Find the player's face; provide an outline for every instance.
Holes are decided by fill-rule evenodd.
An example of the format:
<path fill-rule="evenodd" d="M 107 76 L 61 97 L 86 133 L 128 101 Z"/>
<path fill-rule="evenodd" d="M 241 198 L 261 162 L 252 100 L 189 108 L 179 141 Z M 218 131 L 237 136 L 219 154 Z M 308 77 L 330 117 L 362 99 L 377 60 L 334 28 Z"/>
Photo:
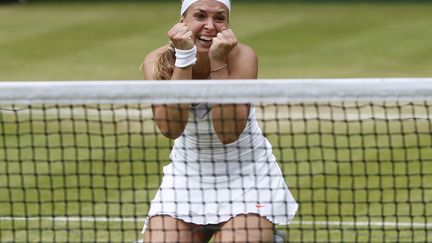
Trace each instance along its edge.
<path fill-rule="evenodd" d="M 185 17 L 183 21 L 186 23 L 193 33 L 193 38 L 198 51 L 208 51 L 212 43 L 212 39 L 220 32 L 228 28 L 228 21 L 229 15 L 227 7 L 224 4 L 214 0 L 201 0 L 191 5 L 188 9 Z"/>

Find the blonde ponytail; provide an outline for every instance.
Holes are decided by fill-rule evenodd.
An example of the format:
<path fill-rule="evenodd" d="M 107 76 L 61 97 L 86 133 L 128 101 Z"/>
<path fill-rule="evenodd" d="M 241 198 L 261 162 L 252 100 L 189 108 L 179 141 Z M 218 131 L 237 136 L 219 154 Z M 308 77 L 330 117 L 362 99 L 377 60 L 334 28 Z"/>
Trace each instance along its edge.
<path fill-rule="evenodd" d="M 154 81 L 155 80 L 171 80 L 172 75 L 175 67 L 175 53 L 173 45 L 170 42 L 169 46 L 166 51 L 161 54 L 156 64 L 153 76 Z"/>

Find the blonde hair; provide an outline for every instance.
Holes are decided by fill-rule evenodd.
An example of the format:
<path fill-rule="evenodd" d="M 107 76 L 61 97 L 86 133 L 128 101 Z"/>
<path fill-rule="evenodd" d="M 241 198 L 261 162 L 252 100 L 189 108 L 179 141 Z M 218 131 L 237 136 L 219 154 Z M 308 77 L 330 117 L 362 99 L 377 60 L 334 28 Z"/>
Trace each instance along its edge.
<path fill-rule="evenodd" d="M 174 47 L 171 42 L 169 45 L 167 49 L 162 53 L 161 53 L 155 66 L 155 69 L 153 73 L 153 79 L 156 80 L 171 80 L 172 75 L 175 67 L 175 54 Z"/>

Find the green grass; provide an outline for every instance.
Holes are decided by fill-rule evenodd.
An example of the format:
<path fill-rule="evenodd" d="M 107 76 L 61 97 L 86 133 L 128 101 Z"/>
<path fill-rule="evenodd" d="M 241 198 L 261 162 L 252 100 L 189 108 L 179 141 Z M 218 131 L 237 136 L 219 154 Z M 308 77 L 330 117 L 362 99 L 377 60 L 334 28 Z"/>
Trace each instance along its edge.
<path fill-rule="evenodd" d="M 241 42 L 249 44 L 257 51 L 260 61 L 260 78 L 357 77 L 411 77 L 432 76 L 432 33 L 428 31 L 432 26 L 432 4 L 422 3 L 397 3 L 393 4 L 377 3 L 320 3 L 310 4 L 294 3 L 290 4 L 278 3 L 238 3 L 233 6 L 231 25 Z M 5 5 L 0 8 L 0 15 L 3 20 L 0 24 L 0 80 L 89 80 L 142 79 L 138 68 L 147 52 L 162 45 L 167 41 L 166 32 L 178 19 L 178 4 L 174 2 L 162 3 L 149 3 L 129 2 L 121 3 L 87 4 L 83 3 L 57 4 L 53 3 L 21 5 Z"/>
<path fill-rule="evenodd" d="M 14 112 L 5 106 L 0 107 L 0 200 L 1 216 L 20 217 L 37 217 L 37 220 L 1 220 L 1 242 L 25 242 L 30 235 L 37 241 L 62 242 L 80 241 L 91 242 L 131 242 L 137 238 L 150 202 L 160 182 L 162 167 L 168 163 L 170 141 L 160 137 L 153 123 L 148 107 L 132 106 L 127 109 L 118 105 L 112 114 L 104 106 L 85 110 L 80 107 L 45 108 L 43 113 L 37 105 L 31 111 L 17 105 Z M 391 242 L 402 241 L 413 242 L 431 240 L 426 227 L 397 227 L 329 225 L 300 225 L 299 222 L 372 222 L 426 223 L 431 215 L 432 190 L 428 182 L 432 180 L 432 157 L 431 120 L 422 118 L 429 113 L 420 105 L 402 105 L 397 109 L 391 103 L 384 114 L 388 117 L 403 116 L 404 120 L 373 120 L 364 118 L 371 115 L 371 110 L 347 106 L 343 109 L 337 105 L 331 108 L 326 106 L 314 107 L 297 106 L 279 107 L 278 120 L 273 119 L 272 108 L 258 109 L 260 121 L 264 132 L 273 146 L 274 152 L 292 192 L 301 204 L 293 225 L 279 228 L 289 232 L 291 242 Z M 109 222 L 72 221 L 68 222 L 39 219 L 52 216 L 112 218 Z M 116 222 L 115 218 L 126 218 L 126 222 Z M 375 111 L 376 118 L 385 115 Z M 418 119 L 408 118 L 414 113 Z M 264 121 L 262 112 L 267 112 Z M 362 119 L 352 119 L 355 115 Z"/>
<path fill-rule="evenodd" d="M 23 221 L 0 220 L 0 242 L 132 242 L 140 237 L 139 233 L 150 202 L 160 182 L 162 166 L 168 162 L 170 142 L 158 135 L 148 111 L 142 114 L 132 108 L 126 110 L 121 107 L 115 112 L 94 110 L 87 114 L 80 108 L 42 111 L 36 107 L 31 113 L 25 109 L 13 112 L 2 106 L 0 110 L 0 216 L 81 216 L 137 218 L 129 222 L 69 222 L 45 220 Z M 316 116 L 316 107 L 291 107 L 279 109 L 285 120 L 279 123 L 270 119 L 262 127 L 272 144 L 277 158 L 293 193 L 301 205 L 293 225 L 280 229 L 288 231 L 292 242 L 424 242 L 432 240 L 431 228 L 329 225 L 298 225 L 299 221 L 350 222 L 375 222 L 430 223 L 432 195 L 432 158 L 431 121 L 427 119 L 407 119 L 391 122 L 384 120 L 345 121 L 341 109 L 335 106 L 330 120 L 303 120 L 302 114 Z M 260 78 L 357 77 L 411 77 L 432 76 L 432 32 L 426 31 L 432 27 L 431 4 L 318 3 L 312 4 L 239 3 L 233 6 L 232 27 L 240 40 L 254 47 L 260 58 Z M 138 67 L 147 52 L 167 42 L 166 31 L 177 21 L 178 3 L 130 3 L 95 4 L 55 4 L 3 5 L 0 9 L 0 80 L 83 80 L 142 79 Z M 425 108 L 407 106 L 400 109 L 389 107 L 385 114 L 374 111 L 375 116 L 393 116 L 416 113 L 419 117 L 430 114 Z M 359 111 L 352 109 L 350 115 L 356 117 Z M 319 115 L 331 113 L 327 107 Z M 366 116 L 373 111 L 361 110 Z M 57 119 L 57 112 L 61 113 L 62 119 Z"/>
<path fill-rule="evenodd" d="M 268 109 L 267 121 L 262 123 L 264 132 L 270 141 L 292 192 L 301 204 L 295 220 L 304 221 L 339 222 L 390 222 L 426 222 L 431 211 L 432 189 L 425 182 L 432 179 L 432 154 L 431 123 L 430 119 L 414 119 L 408 115 L 415 114 L 421 116 L 428 114 L 427 110 L 415 105 L 386 106 L 385 117 L 393 119 L 379 119 L 384 113 L 374 111 L 375 120 L 367 119 L 372 116 L 372 111 L 365 107 L 358 109 L 351 105 L 337 106 L 331 108 L 324 106 L 292 106 L 279 108 L 278 120 L 271 120 L 272 114 Z M 313 226 L 309 225 L 289 225 L 290 241 L 301 242 L 420 242 L 430 240 L 425 228 L 364 226 L 354 226 L 324 225 Z M 402 114 L 404 120 L 396 120 Z"/>
<path fill-rule="evenodd" d="M 31 111 L 21 107 L 15 107 L 15 113 L 6 107 L 0 107 L 0 200 L 1 216 L 22 217 L 80 216 L 89 217 L 136 218 L 136 221 L 116 222 L 53 222 L 49 220 L 11 221 L 1 221 L 1 242 L 27 242 L 26 237 L 30 236 L 43 242 L 69 242 L 73 241 L 96 242 L 132 242 L 138 238 L 150 202 L 161 181 L 161 167 L 167 164 L 170 141 L 161 138 L 156 131 L 147 106 L 128 107 L 127 111 L 122 107 L 117 107 L 114 114 L 107 111 L 106 107 L 84 110 L 78 106 L 71 109 L 64 107 L 58 110 L 54 107 L 46 108 L 43 113 L 40 107 L 34 106 Z M 57 119 L 58 111 L 61 115 L 61 120 Z M 148 113 L 138 113 L 142 109 Z"/>

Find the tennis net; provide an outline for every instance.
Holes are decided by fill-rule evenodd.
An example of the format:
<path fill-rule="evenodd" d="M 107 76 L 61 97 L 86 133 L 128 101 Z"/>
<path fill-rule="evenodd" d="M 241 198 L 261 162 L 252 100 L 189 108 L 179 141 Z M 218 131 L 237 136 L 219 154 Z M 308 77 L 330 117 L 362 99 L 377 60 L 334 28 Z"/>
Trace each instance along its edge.
<path fill-rule="evenodd" d="M 163 136 L 155 123 L 151 104 L 214 104 L 252 104 L 261 131 L 267 139 L 289 189 L 298 204 L 298 211 L 290 224 L 277 226 L 277 230 L 287 234 L 286 242 L 432 242 L 432 79 L 422 78 L 399 79 L 344 79 L 180 81 L 176 82 L 150 81 L 0 82 L 0 242 L 134 242 L 143 237 L 140 233 L 161 182 L 164 168 L 170 163 L 170 153 L 175 143 Z M 188 157 L 188 146 L 183 146 L 187 164 L 194 156 Z M 213 163 L 230 163 L 218 156 Z M 180 203 L 177 206 L 189 212 L 188 204 Z M 213 143 L 215 149 L 228 147 Z M 207 139 L 209 134 L 196 133 Z M 256 207 L 262 202 L 258 195 Z M 216 182 L 205 185 L 221 186 Z M 206 218 L 207 214 L 198 216 Z"/>

